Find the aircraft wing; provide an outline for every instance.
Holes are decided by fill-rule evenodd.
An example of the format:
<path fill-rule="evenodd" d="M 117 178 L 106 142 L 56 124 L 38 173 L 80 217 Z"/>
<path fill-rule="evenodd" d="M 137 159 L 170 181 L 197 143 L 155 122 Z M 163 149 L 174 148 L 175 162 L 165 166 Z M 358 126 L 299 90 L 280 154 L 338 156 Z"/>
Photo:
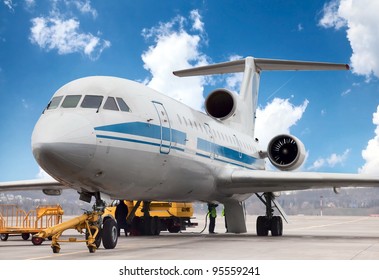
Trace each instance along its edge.
<path fill-rule="evenodd" d="M 281 172 L 258 170 L 235 170 L 223 175 L 221 180 L 218 185 L 220 191 L 226 194 L 243 194 L 261 192 L 275 192 L 296 190 L 342 187 L 379 187 L 379 177 L 362 174 L 325 173 L 311 172 Z"/>
<path fill-rule="evenodd" d="M 0 182 L 0 191 L 15 191 L 38 190 L 42 190 L 45 194 L 50 195 L 58 195 L 60 194 L 62 189 L 67 189 L 69 188 L 65 186 L 59 182 L 54 179 L 35 179 L 31 180 L 16 181 L 6 182 Z"/>

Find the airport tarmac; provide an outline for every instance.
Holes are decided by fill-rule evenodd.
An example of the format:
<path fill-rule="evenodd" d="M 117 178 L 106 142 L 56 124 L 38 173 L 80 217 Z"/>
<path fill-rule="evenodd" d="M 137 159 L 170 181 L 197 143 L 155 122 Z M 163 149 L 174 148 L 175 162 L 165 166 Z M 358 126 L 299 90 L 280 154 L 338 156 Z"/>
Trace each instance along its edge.
<path fill-rule="evenodd" d="M 0 260 L 162 260 L 167 259 L 184 260 L 188 259 L 195 260 L 231 260 L 368 260 L 379 260 L 379 217 L 305 216 L 289 216 L 289 224 L 284 223 L 283 237 L 257 237 L 255 231 L 255 222 L 256 216 L 248 216 L 248 234 L 231 234 L 225 233 L 224 222 L 223 218 L 218 218 L 216 224 L 217 234 L 208 235 L 207 230 L 200 234 L 205 225 L 203 219 L 193 220 L 200 225 L 177 234 L 173 234 L 162 232 L 160 236 L 121 236 L 115 249 L 106 251 L 102 246 L 94 253 L 89 253 L 85 243 L 61 243 L 61 252 L 55 255 L 50 248 L 50 241 L 45 241 L 41 246 L 35 246 L 29 241 L 22 240 L 20 236 L 10 236 L 8 241 L 0 241 Z M 69 231 L 67 235 L 78 234 L 74 231 Z"/>

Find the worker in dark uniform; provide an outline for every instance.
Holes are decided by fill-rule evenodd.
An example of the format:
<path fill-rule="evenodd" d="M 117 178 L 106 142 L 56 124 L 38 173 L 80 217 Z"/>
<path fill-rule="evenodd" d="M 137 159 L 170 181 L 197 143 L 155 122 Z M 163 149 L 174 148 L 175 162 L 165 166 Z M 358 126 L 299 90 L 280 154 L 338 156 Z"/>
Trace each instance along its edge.
<path fill-rule="evenodd" d="M 225 210 L 225 206 L 222 211 L 222 216 L 224 216 L 225 223 L 226 233 L 228 233 L 227 218 L 226 220 Z"/>
<path fill-rule="evenodd" d="M 128 213 L 128 208 L 126 204 L 125 206 L 124 200 L 120 200 L 119 204 L 116 206 L 115 215 L 116 221 L 117 219 L 118 236 L 120 236 L 120 232 L 122 228 L 123 230 L 124 228 L 125 236 L 127 236 L 127 223 L 126 221 Z"/>
<path fill-rule="evenodd" d="M 209 232 L 210 234 L 214 234 L 215 232 L 215 225 L 217 214 L 216 207 L 218 206 L 217 204 L 209 203 L 208 204 L 209 225 Z"/>

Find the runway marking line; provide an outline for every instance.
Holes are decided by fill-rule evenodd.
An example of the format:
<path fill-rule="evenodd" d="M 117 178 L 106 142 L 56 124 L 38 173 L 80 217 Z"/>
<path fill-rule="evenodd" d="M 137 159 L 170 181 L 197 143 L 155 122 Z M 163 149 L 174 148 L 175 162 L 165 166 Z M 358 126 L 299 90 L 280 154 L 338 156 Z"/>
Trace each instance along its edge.
<path fill-rule="evenodd" d="M 311 226 L 298 228 L 286 229 L 286 231 L 291 231 L 302 230 L 318 228 L 323 228 L 325 227 L 339 225 L 353 223 L 360 221 L 366 220 L 370 218 L 371 217 L 362 217 L 364 218 L 360 218 L 348 221 L 335 223 L 323 224 L 324 225 Z"/>

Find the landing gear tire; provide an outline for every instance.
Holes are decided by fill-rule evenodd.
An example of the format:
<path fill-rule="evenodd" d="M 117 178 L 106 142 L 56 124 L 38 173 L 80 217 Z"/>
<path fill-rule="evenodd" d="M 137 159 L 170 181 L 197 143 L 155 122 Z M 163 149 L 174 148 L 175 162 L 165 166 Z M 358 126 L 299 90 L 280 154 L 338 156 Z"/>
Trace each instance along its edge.
<path fill-rule="evenodd" d="M 282 236 L 283 232 L 283 225 L 282 218 L 279 216 L 274 216 L 270 219 L 269 217 L 263 216 L 259 216 L 257 219 L 256 227 L 257 235 L 260 236 L 268 236 L 269 231 L 271 231 L 271 235 L 274 236 Z"/>
<path fill-rule="evenodd" d="M 273 216 L 271 220 L 271 232 L 272 236 L 282 236 L 283 230 L 283 225 L 282 218 L 279 216 Z"/>
<path fill-rule="evenodd" d="M 269 228 L 269 221 L 268 217 L 264 216 L 260 216 L 257 218 L 256 227 L 256 231 L 258 236 L 268 236 Z"/>
<path fill-rule="evenodd" d="M 116 246 L 118 239 L 118 237 L 117 222 L 110 218 L 108 219 L 106 219 L 103 224 L 102 237 L 103 245 L 105 249 L 114 249 Z"/>

